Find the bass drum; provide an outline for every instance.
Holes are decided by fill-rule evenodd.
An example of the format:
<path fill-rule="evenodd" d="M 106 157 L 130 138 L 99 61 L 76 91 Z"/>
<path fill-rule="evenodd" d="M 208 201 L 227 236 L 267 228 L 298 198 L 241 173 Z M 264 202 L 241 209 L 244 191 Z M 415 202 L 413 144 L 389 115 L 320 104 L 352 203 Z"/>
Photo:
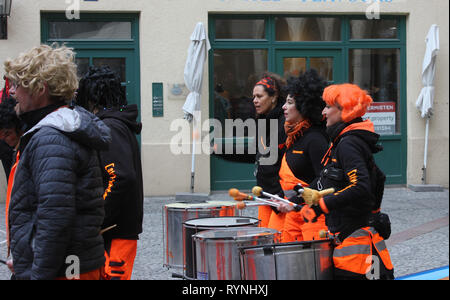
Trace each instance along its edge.
<path fill-rule="evenodd" d="M 184 246 L 183 241 L 183 223 L 187 220 L 197 218 L 204 218 L 230 216 L 235 216 L 237 210 L 235 206 L 236 202 L 226 201 L 208 201 L 210 202 L 188 203 L 184 203 L 180 202 L 164 205 L 163 210 L 163 219 L 162 223 L 163 229 L 164 266 L 168 268 L 174 268 L 183 269 L 185 266 L 183 260 L 184 255 L 183 250 Z"/>
<path fill-rule="evenodd" d="M 192 236 L 202 231 L 208 230 L 243 227 L 258 227 L 259 223 L 259 219 L 248 217 L 220 217 L 216 218 L 205 218 L 188 220 L 183 223 L 183 238 L 184 248 L 185 278 L 190 279 L 195 279 L 196 272 L 195 271 L 195 263 L 196 255 L 194 246 Z"/>
<path fill-rule="evenodd" d="M 240 247 L 240 260 L 242 279 L 247 280 L 329 280 L 333 279 L 333 240 L 329 240 L 306 241 L 300 242 L 275 244 L 252 247 Z"/>

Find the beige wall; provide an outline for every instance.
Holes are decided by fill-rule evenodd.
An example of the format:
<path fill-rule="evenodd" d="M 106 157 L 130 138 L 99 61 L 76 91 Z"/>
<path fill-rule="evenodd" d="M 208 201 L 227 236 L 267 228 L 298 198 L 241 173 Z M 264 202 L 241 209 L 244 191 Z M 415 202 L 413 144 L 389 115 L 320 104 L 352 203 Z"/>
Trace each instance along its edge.
<path fill-rule="evenodd" d="M 145 188 L 145 195 L 172 195 L 179 192 L 189 192 L 191 155 L 173 155 L 170 151 L 170 141 L 175 133 L 169 130 L 172 120 L 182 118 L 182 110 L 183 100 L 170 99 L 166 83 L 184 83 L 183 72 L 189 44 L 189 38 L 197 22 L 202 22 L 207 26 L 209 13 L 306 13 L 339 14 L 360 14 L 365 12 L 368 5 L 361 1 L 353 3 L 347 0 L 333 2 L 329 0 L 320 2 L 293 0 L 264 1 L 224 0 L 136 0 L 131 1 L 115 0 L 100 0 L 96 2 L 81 2 L 81 10 L 93 12 L 140 12 L 141 109 L 144 126 L 142 137 L 142 152 Z M 449 0 L 393 0 L 389 3 L 381 4 L 381 13 L 407 15 L 407 96 L 408 160 L 407 177 L 408 183 L 420 183 L 423 152 L 425 126 L 416 109 L 414 104 L 422 86 L 420 74 L 425 48 L 424 40 L 430 26 L 435 23 L 439 25 L 441 30 L 441 50 L 438 57 L 436 88 L 436 112 L 431 122 L 429 139 L 428 174 L 429 183 L 438 184 L 448 187 L 449 179 L 449 136 L 448 123 L 449 119 L 448 102 L 449 97 L 447 85 L 449 79 L 448 64 L 448 18 Z M 12 15 L 8 20 L 9 38 L 5 41 L 0 40 L 0 62 L 40 42 L 40 11 L 64 11 L 67 6 L 64 1 L 56 0 L 37 1 L 31 0 L 14 1 Z M 210 189 L 209 155 L 203 154 L 196 157 L 196 192 L 208 193 Z M 151 82 L 164 82 L 164 118 L 152 118 L 151 91 Z M 208 70 L 205 66 L 202 99 L 202 116 L 208 116 Z"/>

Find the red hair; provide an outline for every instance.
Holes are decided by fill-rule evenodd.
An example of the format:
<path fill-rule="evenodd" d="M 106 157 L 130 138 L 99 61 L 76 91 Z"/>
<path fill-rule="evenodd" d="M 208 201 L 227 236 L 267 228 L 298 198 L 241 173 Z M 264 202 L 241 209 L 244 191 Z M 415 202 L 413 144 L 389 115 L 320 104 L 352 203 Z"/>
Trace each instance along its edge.
<path fill-rule="evenodd" d="M 373 101 L 371 97 L 366 92 L 356 85 L 348 83 L 343 84 L 332 85 L 324 89 L 323 99 L 327 104 L 331 106 L 339 106 L 342 112 L 341 115 L 343 122 L 348 122 L 358 117 L 362 117 L 366 113 L 367 109 Z"/>

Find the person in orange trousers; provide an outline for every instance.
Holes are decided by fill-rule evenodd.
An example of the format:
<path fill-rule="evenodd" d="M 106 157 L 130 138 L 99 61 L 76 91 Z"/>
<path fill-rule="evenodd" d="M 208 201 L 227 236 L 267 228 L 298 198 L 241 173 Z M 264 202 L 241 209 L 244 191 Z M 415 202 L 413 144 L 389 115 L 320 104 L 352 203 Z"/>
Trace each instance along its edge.
<path fill-rule="evenodd" d="M 262 187 L 264 191 L 273 194 L 280 194 L 282 191 L 279 181 L 279 169 L 284 151 L 283 147 L 286 137 L 283 129 L 284 117 L 282 107 L 284 99 L 284 92 L 285 80 L 276 74 L 266 72 L 262 77 L 255 85 L 253 91 L 253 102 L 257 115 L 258 123 L 256 138 L 257 143 L 256 166 L 256 181 L 258 186 Z M 284 214 L 277 211 L 271 207 L 261 205 L 258 209 L 258 219 L 261 221 L 259 226 L 281 230 L 284 222 Z M 268 163 L 267 154 L 262 153 L 261 149 L 269 150 L 270 156 L 278 155 L 276 161 Z M 272 130 L 278 130 L 277 140 L 270 140 Z M 271 129 L 271 124 L 274 119 L 279 127 Z M 274 154 L 272 150 L 279 152 Z M 260 125 L 265 123 L 265 127 Z"/>
<path fill-rule="evenodd" d="M 103 272 L 103 279 L 120 280 L 130 280 L 137 249 L 137 241 L 142 230 L 143 214 L 143 183 L 140 150 L 136 135 L 141 133 L 143 123 L 137 122 L 138 112 L 138 107 L 132 104 L 128 105 L 125 93 L 122 87 L 119 75 L 108 66 L 96 67 L 92 66 L 80 81 L 79 89 L 76 100 L 77 104 L 90 110 L 111 129 L 112 143 L 108 150 L 100 151 L 98 155 L 103 171 L 105 217 L 102 228 L 106 260 Z"/>
<path fill-rule="evenodd" d="M 327 82 L 319 76 L 313 68 L 296 78 L 288 79 L 287 89 L 288 95 L 283 108 L 286 120 L 285 131 L 287 135 L 286 146 L 286 151 L 283 157 L 279 174 L 280 182 L 286 198 L 295 199 L 294 187 L 299 183 L 306 188 L 313 180 L 319 176 L 322 168 L 321 161 L 328 147 L 328 140 L 325 130 L 325 126 L 321 113 L 326 104 L 321 97 Z M 320 239 L 319 232 L 327 229 L 324 215 L 310 222 L 305 220 L 302 215 L 309 208 L 303 207 L 302 212 L 292 210 L 292 206 L 282 204 L 280 209 L 287 212 L 283 226 L 281 242 L 288 242 Z"/>

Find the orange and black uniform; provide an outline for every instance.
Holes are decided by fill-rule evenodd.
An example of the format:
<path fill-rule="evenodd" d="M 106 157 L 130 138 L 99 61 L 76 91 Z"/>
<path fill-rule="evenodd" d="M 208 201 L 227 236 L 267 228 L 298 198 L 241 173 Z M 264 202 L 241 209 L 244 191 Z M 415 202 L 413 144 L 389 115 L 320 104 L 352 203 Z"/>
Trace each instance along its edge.
<path fill-rule="evenodd" d="M 103 176 L 105 191 L 103 196 L 105 201 L 105 217 L 102 228 L 106 228 L 116 225 L 113 229 L 106 231 L 103 235 L 105 243 L 105 254 L 106 260 L 104 273 L 106 279 L 117 279 L 126 280 L 131 278 L 132 270 L 136 254 L 137 242 L 139 235 L 142 231 L 143 211 L 143 188 L 140 149 L 135 135 L 141 132 L 142 124 L 137 122 L 138 111 L 136 105 L 131 105 L 118 108 L 105 109 L 96 114 L 111 130 L 112 142 L 108 150 L 99 152 L 100 161 L 103 168 Z"/>
<path fill-rule="evenodd" d="M 294 187 L 299 183 L 306 187 L 318 178 L 322 169 L 321 160 L 328 148 L 328 138 L 322 128 L 318 126 L 314 126 L 305 130 L 302 135 L 298 136 L 293 143 L 287 150 L 282 160 L 280 171 L 280 183 L 287 198 L 290 196 Z M 317 222 L 311 223 L 304 222 L 303 218 L 300 212 L 293 211 L 286 214 L 282 234 L 282 242 L 289 242 L 318 239 L 318 232 L 323 229 L 326 229 L 324 214 L 318 218 Z"/>
<path fill-rule="evenodd" d="M 375 133 L 373 123 L 369 120 L 363 121 L 360 117 L 348 123 L 339 123 L 327 129 L 332 143 L 327 153 L 323 159 L 324 168 L 319 179 L 315 185 L 320 190 L 331 187 L 335 188 L 336 192 L 323 197 L 320 202 L 320 207 L 326 215 L 326 223 L 331 233 L 337 236 L 338 244 L 334 251 L 333 257 L 335 268 L 335 274 L 337 278 L 359 278 L 364 279 L 371 267 L 372 255 L 378 256 L 380 262 L 381 278 L 393 279 L 393 266 L 384 241 L 374 228 L 369 227 L 369 220 L 375 203 L 371 185 L 370 174 L 368 170 L 368 162 L 370 155 L 379 151 L 377 144 L 380 135 Z"/>

